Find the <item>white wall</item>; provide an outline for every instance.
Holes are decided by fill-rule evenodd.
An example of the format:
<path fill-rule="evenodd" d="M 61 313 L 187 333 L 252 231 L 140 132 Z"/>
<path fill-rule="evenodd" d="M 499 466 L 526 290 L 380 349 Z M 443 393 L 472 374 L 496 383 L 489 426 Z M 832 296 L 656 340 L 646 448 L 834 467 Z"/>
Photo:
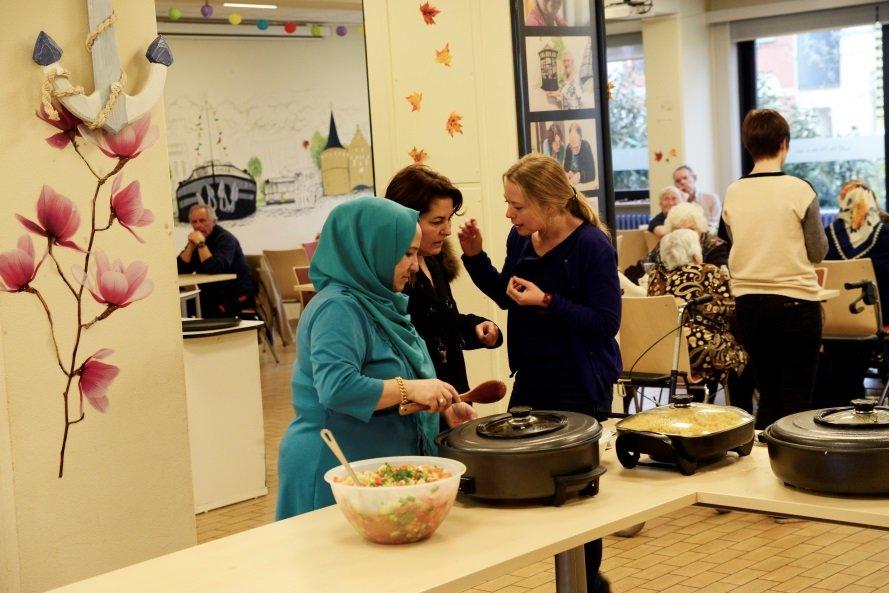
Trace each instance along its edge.
<path fill-rule="evenodd" d="M 110 407 L 104 415 L 87 407 L 85 420 L 70 427 L 63 479 L 58 478 L 59 449 L 64 426 L 61 396 L 65 380 L 56 364 L 43 310 L 33 295 L 0 293 L 0 582 L 0 592 L 41 591 L 195 544 L 195 534 L 177 289 L 175 275 L 163 106 L 158 104 L 151 115 L 162 131 L 157 144 L 125 167 L 127 181 L 140 180 L 144 205 L 154 211 L 158 222 L 142 230 L 144 246 L 117 225 L 100 235 L 96 246 L 128 262 L 137 259 L 147 262 L 155 290 L 146 300 L 120 310 L 84 333 L 78 363 L 103 346 L 116 350 L 108 360 L 121 370 L 109 390 Z M 78 203 L 83 220 L 75 238 L 80 244 L 87 238 L 88 206 L 96 182 L 73 151 L 50 148 L 43 139 L 56 131 L 33 116 L 40 95 L 41 71 L 30 59 L 37 32 L 45 29 L 64 50 L 63 65 L 72 72 L 72 80 L 91 89 L 91 66 L 83 45 L 87 29 L 86 2 L 46 0 L 37 9 L 31 3 L 7 3 L 1 31 L 5 49 L 0 58 L 5 81 L 0 92 L 0 165 L 7 198 L 0 203 L 0 251 L 10 251 L 25 230 L 14 217 L 15 212 L 32 218 L 42 184 L 48 184 Z M 119 55 L 128 75 L 127 92 L 138 93 L 147 77 L 145 50 L 156 34 L 153 2 L 146 0 L 116 2 Z M 35 281 L 53 310 L 61 349 L 70 353 L 77 320 L 70 294 L 46 262 Z M 70 249 L 56 249 L 62 269 L 70 277 L 71 265 L 84 260 Z M 114 162 L 87 146 L 84 157 L 106 172 Z M 103 310 L 87 293 L 84 307 L 87 320 Z M 108 186 L 99 195 L 99 220 L 108 216 Z M 33 236 L 39 254 L 46 245 Z"/>
<path fill-rule="evenodd" d="M 326 137 L 332 109 L 341 142 L 347 146 L 359 126 L 367 141 L 371 140 L 364 39 L 360 26 L 350 26 L 346 37 L 268 39 L 224 37 L 215 38 L 171 36 L 169 41 L 176 61 L 168 79 L 165 97 L 171 157 L 170 198 L 171 204 L 179 181 L 190 174 L 195 164 L 209 159 L 212 146 L 214 158 L 232 162 L 237 168 L 246 168 L 248 160 L 255 155 L 262 161 L 262 178 L 300 175 L 300 194 L 315 205 L 291 204 L 261 206 L 251 218 L 221 223 L 237 235 L 246 253 L 258 253 L 265 249 L 285 249 L 313 239 L 331 208 L 342 199 L 321 196 L 321 175 L 303 145 L 317 132 Z M 199 112 L 208 114 L 212 121 L 212 138 L 208 138 L 206 125 L 200 140 L 197 125 Z M 175 245 L 182 246 L 190 227 L 179 223 L 175 230 Z M 216 145 L 221 130 L 223 142 Z"/>
<path fill-rule="evenodd" d="M 503 261 L 509 224 L 504 215 L 501 174 L 518 158 L 518 143 L 509 3 L 484 0 L 456 0 L 438 5 L 442 11 L 436 18 L 436 25 L 424 25 L 416 4 L 399 0 L 364 2 L 367 42 L 376 181 L 381 193 L 394 173 L 412 162 L 408 152 L 414 145 L 430 154 L 426 164 L 450 178 L 463 191 L 465 218 L 478 218 L 485 240 L 485 248 L 497 266 Z M 494 351 L 478 350 L 466 353 L 470 384 L 491 378 L 505 378 L 509 374 L 505 346 Z M 505 315 L 476 289 L 464 271 L 454 286 L 454 294 L 461 310 L 494 319 L 505 330 Z M 451 110 L 463 115 L 463 133 L 449 137 L 443 127 Z M 435 50 L 441 49 L 448 42 L 454 57 L 449 69 L 434 61 Z M 417 90 L 425 94 L 420 112 L 412 112 L 404 97 Z"/>

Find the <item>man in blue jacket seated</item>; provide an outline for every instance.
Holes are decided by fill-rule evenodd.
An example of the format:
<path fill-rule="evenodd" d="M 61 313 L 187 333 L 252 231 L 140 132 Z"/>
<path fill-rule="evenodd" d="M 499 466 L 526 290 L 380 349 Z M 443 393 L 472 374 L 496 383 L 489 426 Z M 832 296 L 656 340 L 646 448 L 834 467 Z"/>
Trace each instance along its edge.
<path fill-rule="evenodd" d="M 217 225 L 217 217 L 213 209 L 205 204 L 196 204 L 189 210 L 189 221 L 193 230 L 188 236 L 188 242 L 177 258 L 178 274 L 196 273 L 207 274 L 217 274 L 232 273 L 238 275 L 235 280 L 202 284 L 200 296 L 201 304 L 201 312 L 204 317 L 234 317 L 239 315 L 243 309 L 253 308 L 255 289 L 248 264 L 238 241 L 232 233 Z"/>

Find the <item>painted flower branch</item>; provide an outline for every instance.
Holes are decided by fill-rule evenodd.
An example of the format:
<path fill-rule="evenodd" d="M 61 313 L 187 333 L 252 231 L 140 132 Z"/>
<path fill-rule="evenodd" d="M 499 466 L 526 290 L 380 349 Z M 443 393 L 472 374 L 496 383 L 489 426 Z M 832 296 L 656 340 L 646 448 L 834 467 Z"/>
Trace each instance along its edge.
<path fill-rule="evenodd" d="M 43 186 L 36 204 L 36 221 L 16 213 L 17 218 L 27 231 L 45 239 L 45 249 L 38 262 L 31 235 L 21 235 L 15 249 L 0 253 L 0 291 L 35 295 L 46 315 L 57 364 L 66 381 L 62 395 L 65 423 L 59 458 L 59 477 L 63 477 L 65 454 L 70 427 L 85 418 L 84 399 L 98 412 L 105 412 L 109 404 L 107 391 L 119 372 L 118 366 L 102 361 L 114 352 L 104 347 L 78 363 L 83 332 L 116 311 L 148 296 L 154 287 L 147 277 L 148 267 L 144 262 L 135 261 L 126 266 L 118 259 L 111 260 L 103 251 L 93 248 L 97 235 L 111 228 L 115 220 L 140 242 L 145 243 L 134 228 L 150 225 L 154 219 L 153 213 L 142 206 L 140 183 L 135 180 L 123 188 L 122 168 L 156 141 L 159 130 L 150 124 L 150 116 L 146 116 L 126 126 L 117 134 L 90 130 L 60 104 L 57 118 L 53 119 L 41 105 L 36 116 L 60 131 L 45 139 L 49 145 L 61 150 L 71 146 L 97 181 L 90 204 L 90 218 L 86 248 L 79 246 L 74 239 L 81 226 L 81 218 L 76 204 L 47 185 Z M 77 314 L 68 364 L 63 361 L 52 310 L 45 297 L 33 284 L 46 258 L 52 260 L 56 272 L 75 302 Z M 111 171 L 103 175 L 89 162 L 81 149 L 84 143 L 90 143 L 116 162 Z M 97 206 L 102 188 L 110 178 L 114 178 L 108 198 L 109 216 L 106 224 L 97 227 Z M 71 266 L 71 280 L 64 274 L 58 255 L 59 248 L 66 248 L 83 258 L 83 264 Z M 105 308 L 91 320 L 85 323 L 84 290 Z M 72 413 L 71 389 L 76 378 L 79 396 L 76 411 Z"/>

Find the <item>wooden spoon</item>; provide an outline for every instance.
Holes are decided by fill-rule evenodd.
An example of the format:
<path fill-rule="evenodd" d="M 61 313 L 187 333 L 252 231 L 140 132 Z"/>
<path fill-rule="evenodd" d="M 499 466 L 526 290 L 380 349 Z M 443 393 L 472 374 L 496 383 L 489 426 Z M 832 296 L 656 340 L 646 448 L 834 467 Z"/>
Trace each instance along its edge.
<path fill-rule="evenodd" d="M 485 404 L 492 403 L 499 401 L 505 396 L 507 388 L 504 382 L 497 380 L 488 380 L 478 385 L 470 391 L 459 395 L 459 400 L 464 402 Z M 399 406 L 399 413 L 402 415 L 409 415 L 420 411 L 429 410 L 428 406 L 418 403 L 413 402 Z"/>
<path fill-rule="evenodd" d="M 362 485 L 358 478 L 358 477 L 347 460 L 333 434 L 330 430 L 325 428 L 320 431 L 321 437 L 344 467 L 352 480 L 354 485 L 358 486 Z"/>

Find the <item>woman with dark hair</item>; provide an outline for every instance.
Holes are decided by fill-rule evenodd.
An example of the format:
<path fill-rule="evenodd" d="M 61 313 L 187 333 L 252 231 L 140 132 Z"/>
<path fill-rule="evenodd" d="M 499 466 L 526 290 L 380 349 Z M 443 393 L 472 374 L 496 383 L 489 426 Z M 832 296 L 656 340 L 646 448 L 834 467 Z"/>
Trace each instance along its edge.
<path fill-rule="evenodd" d="M 564 141 L 564 134 L 562 126 L 558 122 L 554 122 L 548 127 L 546 138 L 543 145 L 543 154 L 550 156 L 561 162 L 564 160 L 566 147 Z"/>
<path fill-rule="evenodd" d="M 768 108 L 748 111 L 742 123 L 742 140 L 754 163 L 752 171 L 729 186 L 726 192 L 722 218 L 732 243 L 728 263 L 731 275 L 731 291 L 735 297 L 738 337 L 748 353 L 760 399 L 756 417 L 756 429 L 764 429 L 782 417 L 811 409 L 822 331 L 820 292 L 814 265 L 822 260 L 827 251 L 827 241 L 821 222 L 818 197 L 810 183 L 782 172 L 789 150 L 790 124 L 777 112 Z"/>
<path fill-rule="evenodd" d="M 500 307 L 508 310 L 508 359 L 515 378 L 510 404 L 587 414 L 603 421 L 611 411 L 613 386 L 621 372 L 620 352 L 615 337 L 620 326 L 621 302 L 615 251 L 605 228 L 586 198 L 572 187 L 561 164 L 553 158 L 532 153 L 519 160 L 503 176 L 506 214 L 513 226 L 506 241 L 506 261 L 499 272 L 484 251 L 481 232 L 474 219 L 462 225 L 459 234 L 464 263 L 474 283 Z M 610 589 L 599 573 L 602 553 L 601 539 L 585 544 L 587 592 L 603 593 Z"/>
<path fill-rule="evenodd" d="M 463 351 L 481 348 L 494 348 L 502 344 L 502 337 L 496 324 L 480 316 L 460 313 L 451 292 L 450 283 L 458 275 L 459 263 L 446 239 L 451 234 L 451 218 L 461 208 L 463 201 L 462 193 L 445 177 L 422 165 L 411 165 L 399 171 L 390 182 L 385 193 L 385 197 L 420 213 L 419 219 L 421 238 L 418 254 L 419 270 L 403 290 L 409 296 L 408 309 L 412 322 L 427 345 L 438 378 L 454 386 L 458 392 L 467 392 L 469 388 Z"/>

